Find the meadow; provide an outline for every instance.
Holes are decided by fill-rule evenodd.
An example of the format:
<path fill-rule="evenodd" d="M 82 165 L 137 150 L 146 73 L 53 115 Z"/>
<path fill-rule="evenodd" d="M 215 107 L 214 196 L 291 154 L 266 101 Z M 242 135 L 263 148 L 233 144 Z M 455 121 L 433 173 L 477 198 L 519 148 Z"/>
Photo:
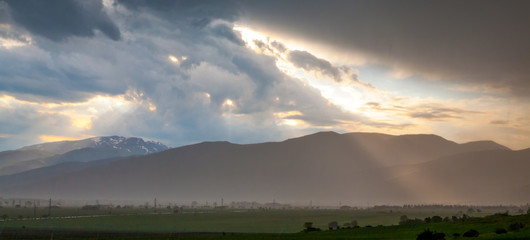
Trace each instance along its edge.
<path fill-rule="evenodd" d="M 0 216 L 8 215 L 8 220 L 0 222 L 0 238 L 26 238 L 24 233 L 41 232 L 32 237 L 40 236 L 49 239 L 51 233 L 55 231 L 55 239 L 68 239 L 68 233 L 80 233 L 74 237 L 84 236 L 96 239 L 126 239 L 130 238 L 153 239 L 165 239 L 178 237 L 180 239 L 349 239 L 415 239 L 418 234 L 427 228 L 446 234 L 446 239 L 459 239 L 452 236 L 456 233 L 461 234 L 470 229 L 475 229 L 481 233 L 478 239 L 530 239 L 530 216 L 513 211 L 515 215 L 511 216 L 497 215 L 493 217 L 483 217 L 500 212 L 507 212 L 506 208 L 491 208 L 471 211 L 467 208 L 377 208 L 354 210 L 322 209 L 253 210 L 247 209 L 188 209 L 180 210 L 176 213 L 169 209 L 117 209 L 83 210 L 79 208 L 60 208 L 52 209 L 52 218 L 32 218 L 47 214 L 48 208 L 38 208 L 36 212 L 31 208 L 0 208 Z M 465 214 L 472 217 L 465 221 L 415 224 L 405 226 L 397 225 L 404 214 L 410 219 L 422 219 L 435 215 L 443 217 L 462 216 Z M 498 228 L 507 228 L 517 221 L 528 226 L 518 231 L 499 235 L 494 232 Z M 328 231 L 328 222 L 337 221 L 339 226 L 356 220 L 360 227 Z M 312 222 L 314 227 L 322 229 L 323 231 L 302 233 L 304 222 Z"/>

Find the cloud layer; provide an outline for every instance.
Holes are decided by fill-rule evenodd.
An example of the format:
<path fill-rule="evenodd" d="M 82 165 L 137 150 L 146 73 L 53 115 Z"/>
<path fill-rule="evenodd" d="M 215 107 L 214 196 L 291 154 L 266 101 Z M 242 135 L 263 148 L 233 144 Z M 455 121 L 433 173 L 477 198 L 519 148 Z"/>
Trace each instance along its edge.
<path fill-rule="evenodd" d="M 479 84 L 486 86 L 490 91 L 501 90 L 522 97 L 530 97 L 530 82 L 527 77 L 530 73 L 530 34 L 528 27 L 530 16 L 527 11 L 530 7 L 530 2 L 526 1 L 418 1 L 414 0 L 400 1 L 310 1 L 286 1 L 242 2 L 245 15 L 240 21 L 265 31 L 305 41 L 314 41 L 335 50 L 331 55 L 335 53 L 349 54 L 368 63 L 385 65 L 403 76 L 418 75 L 468 86 Z"/>
<path fill-rule="evenodd" d="M 523 140 L 521 146 L 529 142 L 527 135 L 529 118 L 523 110 L 529 103 L 518 100 L 528 85 L 517 78 L 499 78 L 507 71 L 502 63 L 493 71 L 487 60 L 474 61 L 478 58 L 498 54 L 513 62 L 523 55 L 513 55 L 512 47 L 490 53 L 479 52 L 494 43 L 480 43 L 476 46 L 468 46 L 474 37 L 462 32 L 460 47 L 452 37 L 439 38 L 454 31 L 459 34 L 463 29 L 447 29 L 442 26 L 455 23 L 453 18 L 440 23 L 442 16 L 426 17 L 425 23 L 417 23 L 417 5 L 397 6 L 392 2 L 382 5 L 370 2 L 333 1 L 326 5 L 322 2 L 272 2 L 270 6 L 261 2 L 212 1 L 14 1 L 0 1 L 0 105 L 0 145 L 4 150 L 38 142 L 48 136 L 71 138 L 107 135 L 141 136 L 158 140 L 173 146 L 208 140 L 228 140 L 241 143 L 275 141 L 323 130 L 348 131 L 371 131 L 391 133 L 447 133 L 461 140 L 474 140 L 473 134 L 484 133 L 480 138 L 498 137 L 500 132 L 511 132 L 502 141 L 512 143 Z M 355 53 L 377 66 L 384 65 L 414 74 L 443 76 L 441 81 L 459 81 L 465 78 L 467 84 L 490 87 L 503 86 L 515 102 L 507 102 L 499 96 L 489 96 L 465 101 L 458 99 L 420 99 L 396 94 L 376 87 L 366 79 L 354 63 L 346 61 L 338 63 L 326 57 L 328 53 L 293 47 L 280 39 L 250 37 L 249 33 L 235 28 L 236 24 L 244 23 L 255 14 L 249 23 L 260 22 L 259 26 L 277 30 L 279 35 L 285 34 L 325 42 L 348 53 Z M 502 46 L 510 40 L 495 38 L 491 39 Z M 518 76 L 528 70 L 522 68 L 510 73 Z M 483 126 L 494 126 L 495 131 L 483 131 Z M 515 23 L 509 31 L 518 32 L 520 26 Z M 457 129 L 465 128 L 470 134 L 460 134 Z M 485 36 L 489 34 L 488 27 L 482 26 Z M 390 11 L 388 7 L 397 7 L 398 12 Z M 469 69 L 466 77 L 460 68 Z M 479 51 L 477 56 L 465 51 Z M 293 19 L 284 22 L 287 15 Z M 453 56 L 451 62 L 445 54 Z M 480 116 L 480 121 L 471 121 Z"/>
<path fill-rule="evenodd" d="M 10 15 L 16 23 L 22 26 L 32 33 L 45 37 L 54 41 L 60 41 L 72 36 L 85 37 L 90 37 L 94 36 L 94 31 L 98 30 L 111 39 L 115 40 L 119 40 L 121 36 L 118 28 L 105 12 L 101 1 L 56 0 L 52 1 L 24 0 L 26 1 L 6 0 L 10 10 Z"/>

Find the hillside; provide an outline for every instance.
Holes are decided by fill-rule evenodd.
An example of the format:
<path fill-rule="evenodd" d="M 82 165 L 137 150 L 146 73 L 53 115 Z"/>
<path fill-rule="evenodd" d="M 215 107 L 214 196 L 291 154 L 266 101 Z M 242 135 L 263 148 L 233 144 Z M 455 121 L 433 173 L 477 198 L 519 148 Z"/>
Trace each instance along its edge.
<path fill-rule="evenodd" d="M 279 142 L 241 145 L 224 142 L 207 142 L 186 146 L 148 155 L 131 157 L 69 173 L 60 174 L 42 181 L 4 189 L 5 193 L 14 196 L 53 196 L 57 198 L 82 199 L 176 199 L 183 201 L 219 199 L 270 201 L 274 199 L 279 201 L 297 203 L 311 201 L 333 205 L 340 201 L 350 204 L 363 205 L 367 202 L 374 204 L 427 203 L 472 203 L 527 202 L 528 194 L 514 191 L 530 185 L 530 178 L 525 172 L 529 167 L 530 151 L 510 151 L 497 144 L 483 145 L 494 149 L 473 152 L 465 147 L 471 144 L 458 144 L 433 135 L 411 135 L 397 136 L 362 133 L 342 134 L 324 132 Z M 491 194 L 503 194 L 498 197 L 485 197 Z M 408 164 L 424 159 L 421 163 Z"/>
<path fill-rule="evenodd" d="M 158 142 L 148 141 L 144 141 L 143 139 L 134 137 L 128 138 L 116 136 L 100 137 L 92 138 L 76 141 L 68 141 L 45 143 L 24 147 L 19 150 L 0 152 L 0 175 L 9 175 L 66 162 L 85 162 L 102 159 L 126 156 L 149 154 L 169 149 L 168 147 Z"/>

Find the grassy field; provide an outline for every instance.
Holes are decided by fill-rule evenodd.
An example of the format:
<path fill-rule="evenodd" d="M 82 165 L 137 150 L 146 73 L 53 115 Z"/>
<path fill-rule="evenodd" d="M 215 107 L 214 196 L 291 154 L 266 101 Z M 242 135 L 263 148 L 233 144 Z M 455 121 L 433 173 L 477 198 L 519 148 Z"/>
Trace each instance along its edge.
<path fill-rule="evenodd" d="M 493 209 L 469 214 L 476 217 L 462 222 L 448 222 L 425 224 L 410 226 L 397 226 L 401 215 L 406 215 L 410 218 L 421 218 L 437 215 L 443 217 L 449 217 L 461 214 L 461 212 L 454 209 L 407 209 L 391 210 L 385 209 L 349 210 L 222 210 L 206 210 L 188 209 L 175 214 L 168 210 L 157 210 L 157 214 L 150 209 L 120 209 L 87 211 L 73 208 L 53 209 L 51 219 L 32 219 L 34 209 L 23 209 L 5 208 L 0 210 L 0 215 L 17 216 L 30 216 L 30 218 L 12 219 L 0 222 L 0 236 L 6 239 L 20 237 L 22 233 L 41 230 L 48 240 L 51 232 L 56 232 L 56 239 L 61 238 L 59 233 L 77 232 L 84 236 L 100 239 L 116 239 L 134 237 L 145 239 L 166 239 L 174 237 L 176 233 L 202 233 L 200 234 L 181 234 L 179 239 L 328 239 L 415 239 L 418 234 L 427 228 L 446 234 L 446 239 L 462 239 L 453 237 L 454 232 L 461 234 L 470 229 L 476 229 L 480 234 L 479 239 L 530 239 L 530 215 L 501 216 L 478 218 L 503 209 Z M 313 222 L 313 226 L 326 230 L 328 222 L 337 221 L 340 225 L 356 220 L 361 227 L 354 229 L 301 233 L 304 222 Z M 519 231 L 500 235 L 493 232 L 498 228 L 508 229 L 513 222 L 522 222 L 527 226 Z M 210 235 L 206 232 L 216 233 Z M 38 209 L 43 211 L 48 209 Z"/>
<path fill-rule="evenodd" d="M 52 219 L 32 219 L 34 209 L 21 209 L 8 208 L 0 210 L 0 215 L 7 215 L 15 219 L 1 223 L 3 227 L 12 228 L 19 228 L 24 227 L 34 229 L 98 230 L 141 231 L 178 232 L 232 232 L 255 233 L 292 233 L 301 231 L 305 222 L 313 222 L 315 227 L 326 229 L 329 222 L 336 221 L 340 224 L 356 220 L 360 226 L 397 225 L 401 216 L 406 215 L 410 218 L 423 218 L 436 215 L 449 217 L 460 214 L 455 210 L 434 209 L 430 210 L 420 209 L 380 210 L 371 209 L 365 210 L 272 210 L 265 211 L 259 210 L 196 210 L 188 209 L 175 214 L 171 211 L 160 210 L 156 213 L 149 209 L 128 209 L 94 210 L 88 211 L 75 208 L 52 209 Z M 475 216 L 483 216 L 492 213 L 483 212 L 471 214 Z M 35 216 L 41 216 L 47 213 L 47 209 L 37 209 L 42 213 Z"/>

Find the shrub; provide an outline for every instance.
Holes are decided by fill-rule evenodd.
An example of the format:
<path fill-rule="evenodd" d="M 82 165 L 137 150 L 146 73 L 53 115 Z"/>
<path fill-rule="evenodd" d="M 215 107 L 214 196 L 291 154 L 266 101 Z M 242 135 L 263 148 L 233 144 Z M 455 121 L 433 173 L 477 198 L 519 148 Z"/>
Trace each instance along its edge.
<path fill-rule="evenodd" d="M 509 226 L 509 230 L 512 231 L 517 231 L 523 228 L 524 228 L 524 224 L 520 222 L 516 223 L 514 223 Z"/>
<path fill-rule="evenodd" d="M 331 221 L 333 222 L 329 222 L 328 225 L 328 229 L 331 230 L 337 229 L 337 230 L 339 229 L 339 225 L 337 221 Z"/>
<path fill-rule="evenodd" d="M 434 216 L 431 218 L 431 222 L 434 223 L 438 223 L 443 221 L 443 218 L 439 216 Z"/>
<path fill-rule="evenodd" d="M 419 240 L 445 240 L 445 234 L 443 233 L 436 233 L 435 231 L 431 231 L 428 229 L 426 229 L 426 230 L 418 235 L 416 239 Z"/>
<path fill-rule="evenodd" d="M 304 230 L 302 231 L 307 232 L 320 231 L 320 228 L 317 228 L 313 227 L 313 223 L 311 222 L 305 222 L 303 226 L 304 226 Z"/>
<path fill-rule="evenodd" d="M 503 228 L 497 228 L 495 231 L 496 234 L 503 234 L 507 233 L 507 230 Z"/>
<path fill-rule="evenodd" d="M 479 232 L 477 230 L 471 229 L 470 230 L 464 233 L 463 236 L 464 237 L 477 237 L 479 236 Z"/>

